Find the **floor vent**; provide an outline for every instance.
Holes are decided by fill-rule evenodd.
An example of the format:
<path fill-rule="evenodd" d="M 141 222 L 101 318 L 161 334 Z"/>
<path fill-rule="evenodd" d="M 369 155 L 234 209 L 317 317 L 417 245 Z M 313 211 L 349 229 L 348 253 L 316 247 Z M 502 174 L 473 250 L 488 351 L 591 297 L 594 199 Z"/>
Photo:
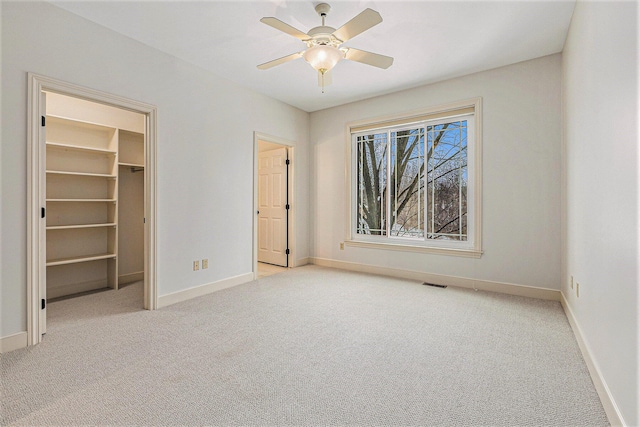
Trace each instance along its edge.
<path fill-rule="evenodd" d="M 439 288 L 447 288 L 447 285 L 442 285 L 430 283 L 424 282 L 423 285 L 428 286 Z"/>

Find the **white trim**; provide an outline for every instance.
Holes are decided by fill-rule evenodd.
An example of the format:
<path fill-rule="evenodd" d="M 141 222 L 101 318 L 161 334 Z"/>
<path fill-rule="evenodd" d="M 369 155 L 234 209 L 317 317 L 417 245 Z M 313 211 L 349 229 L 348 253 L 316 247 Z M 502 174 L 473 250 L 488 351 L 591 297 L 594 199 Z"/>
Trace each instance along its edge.
<path fill-rule="evenodd" d="M 302 258 L 297 260 L 295 266 L 295 267 L 299 267 L 305 265 L 311 264 L 311 258 L 307 257 L 306 258 Z"/>
<path fill-rule="evenodd" d="M 354 247 L 358 247 L 391 250 L 398 251 L 415 252 L 442 255 L 453 255 L 472 258 L 480 258 L 483 252 L 484 251 L 472 249 L 452 248 L 438 247 L 423 245 L 394 243 L 394 239 L 387 239 L 388 241 L 383 242 L 379 241 L 347 240 L 344 241 L 345 245 Z"/>
<path fill-rule="evenodd" d="M 224 289 L 250 282 L 254 280 L 254 272 L 250 273 L 247 273 L 210 283 L 190 288 L 165 295 L 159 296 L 157 309 L 177 303 L 185 301 L 212 293 Z"/>
<path fill-rule="evenodd" d="M 292 268 L 300 266 L 300 261 L 295 259 L 296 255 L 295 221 L 297 209 L 295 201 L 295 170 L 296 166 L 295 149 L 295 142 L 258 132 L 254 132 L 254 150 L 253 173 L 253 207 L 252 211 L 253 221 L 253 235 L 252 268 L 254 276 L 254 280 L 258 278 L 258 217 L 257 213 L 258 209 L 258 164 L 259 142 L 260 141 L 281 145 L 287 147 L 287 152 L 290 163 L 288 171 L 288 201 L 290 208 L 288 218 L 288 244 L 290 252 L 288 259 L 288 267 Z"/>
<path fill-rule="evenodd" d="M 144 237 L 145 241 L 144 248 L 144 308 L 148 310 L 155 310 L 158 306 L 157 269 L 157 169 L 157 107 L 149 105 L 150 111 L 146 114 L 145 151 L 145 158 L 144 179 L 145 187 L 144 192 L 145 196 L 144 205 L 145 224 Z"/>
<path fill-rule="evenodd" d="M 19 349 L 27 347 L 28 337 L 26 332 L 20 332 L 15 334 L 0 338 L 0 353 L 5 353 Z"/>
<path fill-rule="evenodd" d="M 467 107 L 474 107 L 474 111 L 477 112 L 477 108 L 481 103 L 482 97 L 477 97 L 464 100 L 456 101 L 445 104 L 403 112 L 385 115 L 351 122 L 347 124 L 348 132 L 350 137 L 351 132 L 351 128 L 358 129 L 364 126 L 374 128 L 383 127 L 387 127 L 387 123 L 399 121 L 410 123 L 420 121 L 424 121 L 424 116 L 461 110 Z M 455 113 L 450 116 L 455 116 Z"/>
<path fill-rule="evenodd" d="M 563 293 L 561 293 L 561 303 L 567 318 L 575 336 L 593 382 L 611 426 L 627 426 L 621 413 L 615 401 L 596 361 L 577 321 Z"/>
<path fill-rule="evenodd" d="M 40 163 L 43 148 L 39 144 L 41 100 L 40 93 L 45 90 L 104 104 L 144 114 L 146 118 L 145 159 L 145 199 L 144 203 L 145 227 L 144 235 L 145 261 L 144 308 L 151 310 L 157 308 L 157 286 L 156 282 L 157 256 L 157 220 L 157 173 L 156 169 L 157 159 L 157 108 L 152 105 L 40 75 L 28 72 L 28 134 L 27 138 L 28 162 L 27 168 L 28 190 L 27 267 L 27 330 L 28 346 L 41 342 L 40 319 L 40 282 L 45 279 L 39 271 L 39 267 L 44 261 L 41 250 L 46 243 L 40 229 L 40 208 L 44 199 L 43 190 L 40 185 L 43 173 Z"/>
<path fill-rule="evenodd" d="M 350 262 L 315 257 L 310 259 L 311 263 L 316 265 L 354 271 L 421 281 L 449 286 L 466 288 L 501 293 L 546 300 L 560 301 L 560 291 L 552 289 L 535 287 L 515 284 L 454 276 L 400 269 Z"/>
<path fill-rule="evenodd" d="M 469 99 L 412 111 L 393 114 L 347 123 L 345 127 L 346 145 L 345 158 L 346 216 L 344 241 L 353 246 L 358 246 L 382 249 L 409 250 L 408 247 L 415 246 L 418 252 L 478 258 L 482 257 L 482 158 L 483 154 L 482 145 L 482 96 Z M 469 237 L 472 247 L 464 247 L 458 246 L 451 250 L 446 250 L 450 247 L 434 240 L 425 240 L 415 244 L 409 243 L 405 245 L 386 242 L 374 243 L 361 240 L 355 234 L 356 201 L 354 191 L 354 177 L 352 173 L 356 168 L 353 152 L 353 146 L 352 129 L 359 129 L 365 126 L 370 127 L 383 126 L 387 123 L 393 122 L 396 127 L 398 121 L 405 121 L 410 124 L 414 118 L 422 118 L 431 114 L 459 111 L 469 107 L 473 107 L 473 121 L 470 126 L 473 130 L 474 142 L 470 150 L 473 154 L 473 176 L 469 180 L 473 186 L 473 193 L 469 197 L 473 207 L 468 228 L 473 235 Z"/>
<path fill-rule="evenodd" d="M 40 185 L 41 175 L 40 171 L 41 167 L 40 162 L 42 148 L 39 141 L 39 117 L 41 109 L 40 104 L 41 84 L 29 73 L 28 97 L 27 174 L 27 186 L 28 192 L 27 207 L 28 217 L 27 236 L 27 345 L 33 345 L 39 343 L 41 338 L 39 319 L 40 284 L 41 280 L 40 267 L 45 260 L 41 258 L 41 247 L 44 243 L 44 238 L 40 234 L 40 220 L 41 192 Z"/>

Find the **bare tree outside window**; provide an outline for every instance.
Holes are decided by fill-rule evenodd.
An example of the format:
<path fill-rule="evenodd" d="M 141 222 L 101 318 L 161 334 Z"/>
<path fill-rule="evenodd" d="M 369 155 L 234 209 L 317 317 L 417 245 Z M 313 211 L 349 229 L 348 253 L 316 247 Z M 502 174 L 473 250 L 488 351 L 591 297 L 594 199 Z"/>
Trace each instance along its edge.
<path fill-rule="evenodd" d="M 467 240 L 467 138 L 466 120 L 427 127 L 427 142 L 429 149 L 427 183 L 427 193 L 429 202 L 427 215 L 428 233 L 427 237 L 431 239 L 460 240 Z"/>
<path fill-rule="evenodd" d="M 437 124 L 390 130 L 356 137 L 357 165 L 357 234 L 372 235 L 388 235 L 394 237 L 467 241 L 467 120 L 461 120 Z"/>
<path fill-rule="evenodd" d="M 385 201 L 387 174 L 387 134 L 375 134 L 358 137 L 358 184 L 358 223 L 357 230 L 358 234 L 386 235 L 385 210 Z"/>

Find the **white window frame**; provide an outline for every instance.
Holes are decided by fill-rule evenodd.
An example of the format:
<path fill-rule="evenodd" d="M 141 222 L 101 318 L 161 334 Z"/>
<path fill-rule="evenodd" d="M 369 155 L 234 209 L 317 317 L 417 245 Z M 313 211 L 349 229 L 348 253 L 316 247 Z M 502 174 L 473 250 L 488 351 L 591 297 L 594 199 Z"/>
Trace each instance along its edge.
<path fill-rule="evenodd" d="M 349 246 L 417 252 L 478 258 L 482 255 L 482 181 L 482 156 L 481 97 L 407 113 L 387 116 L 347 124 L 346 174 L 347 196 L 347 226 L 345 244 Z M 467 171 L 468 175 L 467 192 L 467 241 L 456 241 L 422 238 L 410 238 L 398 236 L 357 235 L 357 141 L 358 136 L 371 134 L 374 130 L 388 132 L 413 126 L 424 127 L 446 122 L 467 116 L 468 135 L 467 152 Z M 425 218 L 427 213 L 425 208 Z"/>

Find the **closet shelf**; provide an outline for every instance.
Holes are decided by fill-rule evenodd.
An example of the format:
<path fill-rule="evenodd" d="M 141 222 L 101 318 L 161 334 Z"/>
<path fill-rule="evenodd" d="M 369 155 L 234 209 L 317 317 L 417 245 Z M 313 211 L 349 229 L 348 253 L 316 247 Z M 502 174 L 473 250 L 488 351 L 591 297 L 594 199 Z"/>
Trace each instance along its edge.
<path fill-rule="evenodd" d="M 136 172 L 142 171 L 145 163 L 145 119 L 142 114 L 54 93 L 46 93 L 47 110 L 45 147 L 46 161 L 42 167 L 46 173 L 44 197 L 47 217 L 45 229 L 46 253 L 45 257 L 47 294 L 53 298 L 106 287 L 118 290 L 120 284 L 141 276 L 138 272 L 144 270 L 144 226 L 142 222 L 144 215 L 144 173 L 130 174 L 129 169 Z"/>
<path fill-rule="evenodd" d="M 99 148 L 95 148 L 86 146 L 82 146 L 69 144 L 65 144 L 52 142 L 46 142 L 47 148 L 66 150 L 85 152 L 90 153 L 103 154 L 111 156 L 115 156 L 117 152 L 115 150 L 111 150 Z"/>
<path fill-rule="evenodd" d="M 55 123 L 65 125 L 71 127 L 80 127 L 92 129 L 99 129 L 109 131 L 114 128 L 110 126 L 106 126 L 102 124 L 93 122 L 65 116 L 48 113 L 47 116 L 48 123 Z"/>
<path fill-rule="evenodd" d="M 116 227 L 117 223 L 100 223 L 98 224 L 85 224 L 67 225 L 47 226 L 45 230 L 56 230 L 77 229 L 93 228 L 110 227 Z"/>
<path fill-rule="evenodd" d="M 47 261 L 46 264 L 47 267 L 51 266 L 64 265 L 78 263 L 107 259 L 116 258 L 116 254 L 112 253 L 105 253 L 101 254 L 87 255 L 83 256 L 52 259 Z"/>
<path fill-rule="evenodd" d="M 93 202 L 94 203 L 115 203 L 117 199 L 73 199 L 75 198 L 67 199 L 55 199 L 51 198 L 53 199 L 46 199 L 46 202 L 55 202 L 72 203 L 78 202 L 85 203 L 89 202 L 89 203 Z"/>
<path fill-rule="evenodd" d="M 96 173 L 76 172 L 64 171 L 50 170 L 46 170 L 46 174 L 65 175 L 74 176 L 93 177 L 113 179 L 116 179 L 116 175 Z"/>

